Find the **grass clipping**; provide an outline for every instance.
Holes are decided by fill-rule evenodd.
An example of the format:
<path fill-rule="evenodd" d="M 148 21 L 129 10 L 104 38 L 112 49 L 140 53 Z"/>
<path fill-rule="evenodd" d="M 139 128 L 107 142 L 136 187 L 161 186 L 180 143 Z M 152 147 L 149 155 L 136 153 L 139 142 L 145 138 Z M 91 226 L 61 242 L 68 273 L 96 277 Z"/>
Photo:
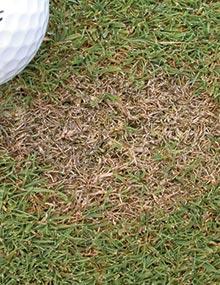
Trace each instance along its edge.
<path fill-rule="evenodd" d="M 3 112 L 1 123 L 5 130 L 2 134 L 2 147 L 18 161 L 22 161 L 31 155 L 36 156 L 38 164 L 47 167 L 43 175 L 48 181 L 47 187 L 65 192 L 70 199 L 68 204 L 60 202 L 55 199 L 51 203 L 60 211 L 78 213 L 95 204 L 102 206 L 106 211 L 106 215 L 112 220 L 116 220 L 122 216 L 134 217 L 141 212 L 157 207 L 171 210 L 179 201 L 184 202 L 197 196 L 219 184 L 220 170 L 219 144 L 220 130 L 219 105 L 211 97 L 204 95 L 196 97 L 192 95 L 188 86 L 178 86 L 162 79 L 152 80 L 138 87 L 131 84 L 125 77 L 108 77 L 94 81 L 84 77 L 73 77 L 68 84 L 68 91 L 61 89 L 57 92 L 55 101 L 39 97 L 34 99 L 30 108 L 23 107 L 17 108 L 15 112 Z"/>

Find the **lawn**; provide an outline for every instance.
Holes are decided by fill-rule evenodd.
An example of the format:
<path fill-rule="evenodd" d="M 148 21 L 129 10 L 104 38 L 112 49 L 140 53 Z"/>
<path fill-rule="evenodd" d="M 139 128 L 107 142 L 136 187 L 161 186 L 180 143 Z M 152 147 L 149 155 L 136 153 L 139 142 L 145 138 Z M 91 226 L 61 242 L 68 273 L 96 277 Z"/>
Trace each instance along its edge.
<path fill-rule="evenodd" d="M 49 29 L 43 45 L 34 61 L 18 78 L 0 87 L 0 284 L 8 285 L 39 284 L 128 285 L 196 284 L 209 285 L 220 284 L 220 122 L 219 110 L 220 6 L 219 1 L 201 1 L 99 0 L 52 0 L 51 5 L 51 16 Z"/>

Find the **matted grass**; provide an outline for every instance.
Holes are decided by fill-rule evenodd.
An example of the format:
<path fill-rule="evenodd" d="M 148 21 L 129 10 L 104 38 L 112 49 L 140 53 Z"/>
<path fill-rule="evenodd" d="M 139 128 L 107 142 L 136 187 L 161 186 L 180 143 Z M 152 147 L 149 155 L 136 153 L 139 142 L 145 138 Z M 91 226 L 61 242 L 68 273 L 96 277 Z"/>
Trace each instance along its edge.
<path fill-rule="evenodd" d="M 12 284 L 158 284 L 220 284 L 219 246 L 220 122 L 218 97 L 219 93 L 219 1 L 156 1 L 142 0 L 120 1 L 85 1 L 63 0 L 53 2 L 50 28 L 44 45 L 34 62 L 15 80 L 0 88 L 0 283 L 5 285 Z"/>
<path fill-rule="evenodd" d="M 4 127 L 5 137 L 2 147 L 19 162 L 30 156 L 34 156 L 38 163 L 45 168 L 41 177 L 47 178 L 49 188 L 56 188 L 70 198 L 71 203 L 60 205 L 55 197 L 54 207 L 58 207 L 60 211 L 67 211 L 73 215 L 78 215 L 78 210 L 82 211 L 93 204 L 106 208 L 105 215 L 114 220 L 127 215 L 133 217 L 142 212 L 159 206 L 170 210 L 180 201 L 185 201 L 197 197 L 212 186 L 218 186 L 220 174 L 219 139 L 220 129 L 219 106 L 209 96 L 195 97 L 187 86 L 177 86 L 173 83 L 160 79 L 149 81 L 141 88 L 133 87 L 125 77 L 109 77 L 95 82 L 88 78 L 74 76 L 68 84 L 72 91 L 60 89 L 60 93 L 56 98 L 56 103 L 44 99 L 39 96 L 33 100 L 33 104 L 27 108 L 21 106 L 13 112 L 9 111 L 5 113 Z M 36 203 L 42 208 L 41 200 L 37 199 Z"/>

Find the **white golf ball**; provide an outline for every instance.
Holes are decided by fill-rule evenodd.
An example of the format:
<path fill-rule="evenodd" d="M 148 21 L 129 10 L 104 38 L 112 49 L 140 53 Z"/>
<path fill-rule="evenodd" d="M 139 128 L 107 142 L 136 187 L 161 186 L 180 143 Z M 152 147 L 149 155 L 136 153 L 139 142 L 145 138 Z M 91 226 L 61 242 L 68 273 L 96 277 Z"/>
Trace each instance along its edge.
<path fill-rule="evenodd" d="M 23 70 L 30 62 L 34 57 L 40 46 L 46 33 L 49 15 L 49 0 L 0 0 L 0 85 L 10 80 Z"/>

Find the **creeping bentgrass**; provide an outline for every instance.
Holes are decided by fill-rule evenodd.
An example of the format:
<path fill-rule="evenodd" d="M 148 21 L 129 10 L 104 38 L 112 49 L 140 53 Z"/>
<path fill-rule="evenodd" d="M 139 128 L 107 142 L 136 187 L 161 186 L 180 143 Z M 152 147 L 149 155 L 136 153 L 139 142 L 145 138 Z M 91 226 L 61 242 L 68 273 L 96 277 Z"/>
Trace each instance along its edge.
<path fill-rule="evenodd" d="M 219 103 L 216 99 L 219 95 L 219 1 L 206 1 L 96 0 L 54 0 L 51 4 L 51 16 L 49 30 L 45 41 L 36 58 L 24 72 L 11 82 L 0 87 L 0 283 L 5 285 L 18 284 L 92 284 L 138 285 L 149 284 L 220 284 L 219 217 L 220 138 Z"/>

